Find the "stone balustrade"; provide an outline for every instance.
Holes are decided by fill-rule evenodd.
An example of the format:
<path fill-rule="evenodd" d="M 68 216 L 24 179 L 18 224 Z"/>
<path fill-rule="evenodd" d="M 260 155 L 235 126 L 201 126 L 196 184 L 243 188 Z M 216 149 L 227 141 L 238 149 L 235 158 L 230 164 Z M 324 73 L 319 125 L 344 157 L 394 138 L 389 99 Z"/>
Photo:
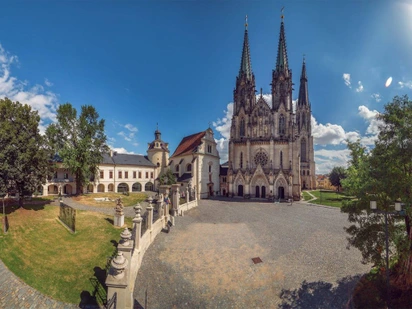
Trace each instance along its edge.
<path fill-rule="evenodd" d="M 124 308 L 129 309 L 133 308 L 133 292 L 136 278 L 142 262 L 145 253 L 158 234 L 167 227 L 169 221 L 174 224 L 174 216 L 181 215 L 185 212 L 198 205 L 197 199 L 190 201 L 186 191 L 186 203 L 179 206 L 180 192 L 179 186 L 172 186 L 171 190 L 166 191 L 165 195 L 161 194 L 159 196 L 156 207 L 158 214 L 157 220 L 153 223 L 153 198 L 148 199 L 149 205 L 146 209 L 147 213 L 147 229 L 142 235 L 142 227 L 143 219 L 141 213 L 141 206 L 138 204 L 134 207 L 135 213 L 133 220 L 133 225 L 132 232 L 127 228 L 120 233 L 121 240 L 118 245 L 118 254 L 111 262 L 111 266 L 106 279 L 106 284 L 108 288 L 107 297 L 107 302 L 114 306 L 114 308 Z M 164 200 L 168 197 L 169 191 L 171 196 L 171 205 Z M 173 216 L 169 214 L 171 206 Z"/>

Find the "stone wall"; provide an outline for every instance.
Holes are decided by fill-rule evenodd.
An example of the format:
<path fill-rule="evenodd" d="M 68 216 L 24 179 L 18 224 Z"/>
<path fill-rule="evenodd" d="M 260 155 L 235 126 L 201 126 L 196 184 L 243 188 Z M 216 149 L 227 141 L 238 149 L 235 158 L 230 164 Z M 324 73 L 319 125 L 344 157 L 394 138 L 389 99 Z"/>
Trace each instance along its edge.
<path fill-rule="evenodd" d="M 177 202 L 173 202 L 173 209 L 169 210 L 169 205 L 165 203 L 163 194 L 160 194 L 156 207 L 159 215 L 157 220 L 153 223 L 154 204 L 151 198 L 149 198 L 149 205 L 146 209 L 146 223 L 142 217 L 140 204 L 134 207 L 136 214 L 133 220 L 133 225 L 132 234 L 127 228 L 120 234 L 121 240 L 118 245 L 118 254 L 111 262 L 111 266 L 106 279 L 106 284 L 108 288 L 107 297 L 107 302 L 114 308 L 122 308 L 129 309 L 133 308 L 133 292 L 136 279 L 139 270 L 145 253 L 160 232 L 170 229 L 174 222 L 174 216 L 180 215 L 184 216 L 184 212 L 198 205 L 198 199 L 189 202 L 189 198 L 187 196 L 187 203 L 181 205 Z M 171 186 L 172 201 L 179 201 L 180 195 L 179 188 Z M 142 236 L 141 233 L 143 224 L 147 224 L 147 228 Z M 175 215 L 170 215 L 170 212 Z"/>

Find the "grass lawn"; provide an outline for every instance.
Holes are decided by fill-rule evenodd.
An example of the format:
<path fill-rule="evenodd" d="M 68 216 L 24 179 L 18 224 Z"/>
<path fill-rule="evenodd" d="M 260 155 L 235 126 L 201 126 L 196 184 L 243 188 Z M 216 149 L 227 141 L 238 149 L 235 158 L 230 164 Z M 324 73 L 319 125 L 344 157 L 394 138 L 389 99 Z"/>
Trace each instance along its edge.
<path fill-rule="evenodd" d="M 122 201 L 124 206 L 133 206 L 140 202 L 144 201 L 147 197 L 147 194 L 143 193 L 136 193 L 130 192 L 128 196 L 121 193 L 109 192 L 105 193 L 95 193 L 85 194 L 73 197 L 73 200 L 81 204 L 89 206 L 95 206 L 108 207 L 112 208 L 116 205 L 114 200 L 120 197 Z M 96 201 L 95 198 L 107 198 L 106 197 L 112 201 L 103 201 Z"/>
<path fill-rule="evenodd" d="M 65 302 L 78 304 L 88 296 L 93 295 L 97 286 L 101 299 L 106 299 L 106 292 L 102 285 L 105 280 L 105 269 L 108 257 L 113 255 L 116 249 L 115 245 L 119 240 L 122 229 L 112 226 L 112 217 L 98 213 L 78 210 L 76 217 L 76 234 L 71 234 L 56 219 L 59 213 L 59 207 L 48 205 L 25 205 L 23 209 L 9 210 L 8 220 L 10 228 L 5 236 L 1 228 L 0 235 L 0 258 L 9 269 L 26 283 L 44 294 Z M 125 218 L 126 226 L 131 227 L 131 218 Z"/>
<path fill-rule="evenodd" d="M 341 207 L 344 200 L 349 200 L 353 198 L 351 197 L 350 197 L 341 192 L 332 191 L 316 190 L 315 191 L 311 191 L 311 194 L 315 196 L 318 199 L 310 201 L 310 203 L 329 206 L 337 207 Z"/>
<path fill-rule="evenodd" d="M 312 199 L 312 196 L 307 193 L 306 191 L 302 191 L 302 193 L 304 201 L 308 201 L 308 200 Z"/>

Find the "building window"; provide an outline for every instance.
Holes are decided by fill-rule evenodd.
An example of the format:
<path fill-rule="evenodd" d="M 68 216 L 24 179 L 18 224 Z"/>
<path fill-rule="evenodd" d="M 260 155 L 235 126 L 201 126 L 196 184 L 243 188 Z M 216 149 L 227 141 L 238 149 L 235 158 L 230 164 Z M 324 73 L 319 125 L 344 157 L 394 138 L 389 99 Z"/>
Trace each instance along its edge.
<path fill-rule="evenodd" d="M 118 178 L 121 179 L 122 177 L 122 171 L 119 171 L 118 174 Z"/>
<path fill-rule="evenodd" d="M 209 165 L 209 173 L 213 172 L 212 171 L 212 167 L 213 166 Z"/>
<path fill-rule="evenodd" d="M 64 173 L 64 179 L 68 179 L 69 177 L 68 178 L 68 173 Z"/>
<path fill-rule="evenodd" d="M 138 174 L 138 178 L 141 179 L 142 177 L 141 171 L 139 171 Z"/>
<path fill-rule="evenodd" d="M 125 171 L 125 179 L 128 179 L 128 171 Z"/>
<path fill-rule="evenodd" d="M 240 137 L 244 137 L 245 135 L 245 122 L 243 118 L 242 118 L 240 122 Z"/>
<path fill-rule="evenodd" d="M 135 180 L 136 176 L 136 171 L 133 171 L 133 177 Z"/>
<path fill-rule="evenodd" d="M 57 178 L 58 174 L 57 176 L 57 170 L 54 174 L 54 178 Z"/>
<path fill-rule="evenodd" d="M 179 165 L 176 165 L 175 167 L 175 171 L 178 172 L 179 172 Z"/>
<path fill-rule="evenodd" d="M 306 154 L 306 141 L 307 140 L 303 139 L 301 141 L 301 160 L 302 162 L 306 162 L 307 161 Z"/>
<path fill-rule="evenodd" d="M 104 171 L 100 171 L 100 179 L 103 179 L 104 177 Z"/>
<path fill-rule="evenodd" d="M 281 114 L 279 118 L 279 134 L 285 134 L 286 129 L 285 126 L 285 118 L 283 114 Z"/>
<path fill-rule="evenodd" d="M 308 169 L 307 173 L 308 177 L 310 175 L 310 171 Z"/>
<path fill-rule="evenodd" d="M 223 181 L 225 184 L 226 180 L 226 177 L 223 177 L 222 179 L 222 183 Z"/>
<path fill-rule="evenodd" d="M 150 175 L 151 178 L 155 177 L 154 176 L 153 172 L 151 172 Z"/>
<path fill-rule="evenodd" d="M 188 171 L 186 172 L 191 172 L 192 170 L 192 165 L 190 164 L 188 164 L 186 170 Z"/>
<path fill-rule="evenodd" d="M 109 171 L 109 179 L 112 179 L 113 177 L 113 171 Z"/>
<path fill-rule="evenodd" d="M 243 168 L 243 154 L 241 151 L 240 156 L 240 168 Z"/>
<path fill-rule="evenodd" d="M 160 167 L 160 163 L 158 161 L 157 163 L 157 167 Z"/>
<path fill-rule="evenodd" d="M 283 153 L 284 152 L 280 151 L 280 166 L 283 166 Z"/>
<path fill-rule="evenodd" d="M 146 179 L 149 178 L 149 172 L 146 172 Z"/>

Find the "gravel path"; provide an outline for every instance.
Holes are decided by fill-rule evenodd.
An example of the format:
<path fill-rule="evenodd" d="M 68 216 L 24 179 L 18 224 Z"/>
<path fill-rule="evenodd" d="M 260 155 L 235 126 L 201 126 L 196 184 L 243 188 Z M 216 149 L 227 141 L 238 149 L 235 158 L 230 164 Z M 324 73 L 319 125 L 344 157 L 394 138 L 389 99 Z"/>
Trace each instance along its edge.
<path fill-rule="evenodd" d="M 202 200 L 199 207 L 192 209 L 183 217 L 176 218 L 176 224 L 169 234 L 161 233 L 145 254 L 142 265 L 137 276 L 134 294 L 136 304 L 141 307 L 156 308 L 341 308 L 345 306 L 360 275 L 370 270 L 370 266 L 361 264 L 361 256 L 358 250 L 346 250 L 347 241 L 343 226 L 347 225 L 347 215 L 340 213 L 338 208 L 312 206 L 308 204 L 295 202 L 292 207 L 285 203 L 278 204 L 255 202 Z M 251 261 L 257 256 L 264 262 L 255 264 Z"/>

